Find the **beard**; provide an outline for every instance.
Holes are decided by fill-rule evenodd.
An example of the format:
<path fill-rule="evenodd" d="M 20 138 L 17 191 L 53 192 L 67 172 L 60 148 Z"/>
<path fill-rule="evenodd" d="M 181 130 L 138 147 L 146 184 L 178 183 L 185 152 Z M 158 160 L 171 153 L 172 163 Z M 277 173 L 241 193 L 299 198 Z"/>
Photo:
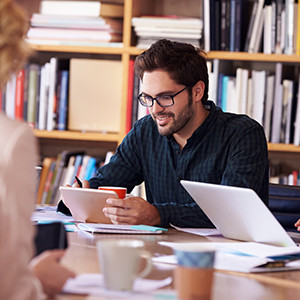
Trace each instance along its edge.
<path fill-rule="evenodd" d="M 152 117 L 156 123 L 160 135 L 165 136 L 173 135 L 183 129 L 188 123 L 193 115 L 194 112 L 192 106 L 193 101 L 192 100 L 192 96 L 189 95 L 188 99 L 188 103 L 182 110 L 178 115 L 176 119 L 174 112 L 173 114 L 172 112 L 166 113 L 161 113 L 154 115 L 152 113 Z M 168 124 L 164 126 L 159 125 L 156 121 L 156 117 L 169 117 L 173 119 L 173 120 L 170 125 Z"/>

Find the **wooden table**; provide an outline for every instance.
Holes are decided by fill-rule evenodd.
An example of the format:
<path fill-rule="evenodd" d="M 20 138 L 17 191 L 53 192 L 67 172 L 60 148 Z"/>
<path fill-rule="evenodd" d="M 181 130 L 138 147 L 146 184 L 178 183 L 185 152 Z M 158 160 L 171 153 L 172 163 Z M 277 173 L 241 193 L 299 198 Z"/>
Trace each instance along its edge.
<path fill-rule="evenodd" d="M 214 283 L 212 300 L 254 300 L 267 299 L 278 300 L 289 299 L 293 300 L 300 299 L 300 271 L 277 272 L 258 274 L 250 274 L 216 270 L 214 277 Z M 146 245 L 146 249 L 154 255 L 165 254 L 172 254 L 172 250 L 168 247 L 163 246 L 158 244 L 159 241 L 178 242 L 204 242 L 213 241 L 215 242 L 228 241 L 220 237 L 211 238 L 203 237 L 170 229 L 167 234 L 157 235 L 123 235 L 101 234 L 93 234 L 82 232 L 69 233 L 69 247 L 62 263 L 72 269 L 78 274 L 83 273 L 100 273 L 100 268 L 98 262 L 96 246 L 96 241 L 103 239 L 140 239 L 144 241 Z M 155 264 L 151 272 L 147 277 L 151 279 L 162 279 L 172 275 L 175 266 L 169 265 L 157 265 Z M 56 299 L 67 300 L 72 300 L 87 299 L 87 296 L 61 294 Z M 172 285 L 166 288 L 173 288 Z M 105 298 L 96 298 L 99 299 L 107 299 Z"/>

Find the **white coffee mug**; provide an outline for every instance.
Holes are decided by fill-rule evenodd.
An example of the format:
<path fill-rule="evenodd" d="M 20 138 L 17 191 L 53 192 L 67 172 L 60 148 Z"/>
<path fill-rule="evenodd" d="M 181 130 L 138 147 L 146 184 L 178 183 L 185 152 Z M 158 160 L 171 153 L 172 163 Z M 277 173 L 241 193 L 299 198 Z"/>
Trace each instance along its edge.
<path fill-rule="evenodd" d="M 133 285 L 134 280 L 138 277 L 143 277 L 149 274 L 152 266 L 151 259 L 151 255 L 148 251 L 144 250 L 144 242 L 139 240 L 121 239 L 117 240 L 113 240 L 108 240 L 97 241 L 98 256 L 102 275 L 103 273 L 105 288 L 112 290 L 131 290 Z M 142 258 L 146 259 L 146 266 L 139 274 L 138 272 Z"/>

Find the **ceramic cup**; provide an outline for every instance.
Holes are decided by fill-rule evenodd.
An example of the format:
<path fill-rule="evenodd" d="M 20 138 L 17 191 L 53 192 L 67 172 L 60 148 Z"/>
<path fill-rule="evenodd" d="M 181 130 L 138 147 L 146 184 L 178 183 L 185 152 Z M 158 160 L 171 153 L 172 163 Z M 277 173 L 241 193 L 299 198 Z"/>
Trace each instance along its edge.
<path fill-rule="evenodd" d="M 145 277 L 151 270 L 152 266 L 151 259 L 151 255 L 148 251 L 144 250 L 144 242 L 139 240 L 120 239 L 116 240 L 110 240 L 97 241 L 97 249 L 101 272 L 104 277 L 104 283 L 106 288 L 112 290 L 132 290 L 134 280 L 138 277 Z M 139 272 L 143 258 L 147 261 L 145 267 L 141 272 Z"/>
<path fill-rule="evenodd" d="M 127 189 L 124 187 L 120 187 L 105 186 L 97 188 L 100 190 L 104 190 L 113 191 L 118 195 L 118 197 L 122 199 L 126 197 Z"/>
<path fill-rule="evenodd" d="M 211 295 L 213 283 L 215 253 L 215 249 L 213 247 L 205 245 L 197 244 L 198 245 L 174 249 L 178 265 L 174 272 L 174 276 L 175 286 L 179 299 L 184 300 L 207 300 L 211 299 Z"/>

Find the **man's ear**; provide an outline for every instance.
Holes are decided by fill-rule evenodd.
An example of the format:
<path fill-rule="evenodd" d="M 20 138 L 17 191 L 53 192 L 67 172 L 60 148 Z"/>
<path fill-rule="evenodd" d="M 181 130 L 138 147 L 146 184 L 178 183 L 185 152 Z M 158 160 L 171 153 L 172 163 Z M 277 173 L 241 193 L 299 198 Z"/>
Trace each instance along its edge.
<path fill-rule="evenodd" d="M 193 86 L 192 93 L 193 91 L 193 97 L 195 101 L 196 102 L 201 101 L 202 98 L 204 94 L 205 86 L 204 82 L 200 80 Z"/>

